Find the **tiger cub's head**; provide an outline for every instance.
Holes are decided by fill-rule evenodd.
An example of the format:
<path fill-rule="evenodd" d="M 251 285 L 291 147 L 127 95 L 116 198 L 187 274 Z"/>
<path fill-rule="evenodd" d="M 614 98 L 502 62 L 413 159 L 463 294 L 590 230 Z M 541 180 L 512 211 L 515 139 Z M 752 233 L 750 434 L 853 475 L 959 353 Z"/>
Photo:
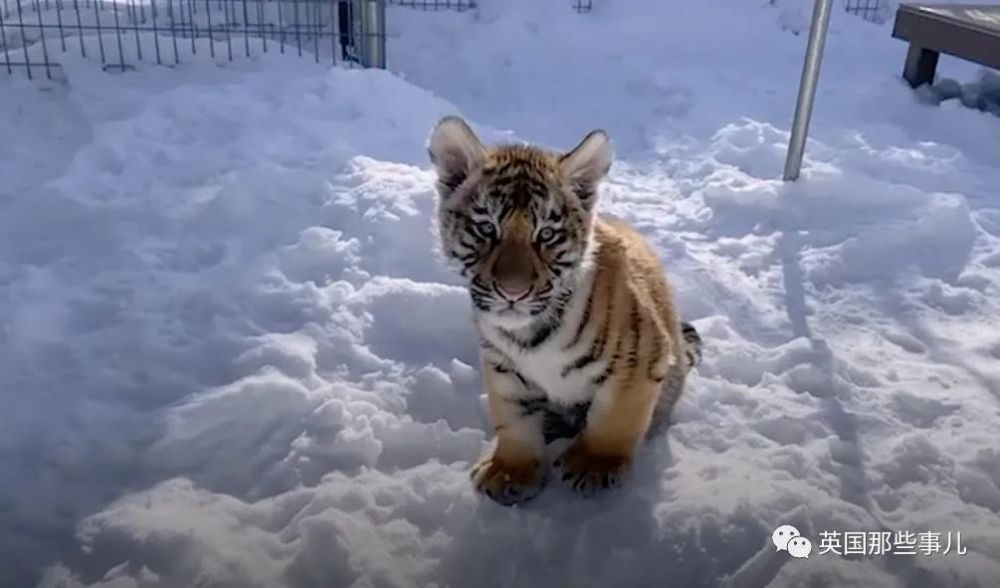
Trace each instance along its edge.
<path fill-rule="evenodd" d="M 485 146 L 461 118 L 447 116 L 436 125 L 429 139 L 429 156 L 437 172 L 438 221 L 443 252 L 469 281 L 469 289 L 475 308 L 509 329 L 525 325 L 548 309 L 563 285 L 573 279 L 588 251 L 598 184 L 612 164 L 612 148 L 605 132 L 592 130 L 572 151 L 557 154 L 534 146 L 514 145 Z"/>

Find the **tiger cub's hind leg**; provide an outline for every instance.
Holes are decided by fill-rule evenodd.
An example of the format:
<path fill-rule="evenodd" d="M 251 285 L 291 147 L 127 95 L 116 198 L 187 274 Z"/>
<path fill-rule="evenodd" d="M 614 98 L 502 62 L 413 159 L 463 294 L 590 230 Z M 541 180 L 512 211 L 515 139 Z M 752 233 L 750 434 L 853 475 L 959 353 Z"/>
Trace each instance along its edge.
<path fill-rule="evenodd" d="M 560 470 L 562 480 L 571 484 L 574 489 L 586 495 L 591 495 L 598 491 L 619 486 L 630 468 L 635 449 L 648 430 L 658 397 L 659 383 L 651 380 L 621 382 L 617 385 L 607 386 L 598 391 L 588 412 L 586 424 L 582 432 L 557 460 L 554 465 Z"/>
<path fill-rule="evenodd" d="M 669 370 L 662 384 L 660 393 L 646 438 L 650 439 L 659 435 L 665 431 L 669 424 L 669 418 L 675 404 L 685 388 L 688 374 L 701 363 L 703 354 L 703 341 L 699 333 L 693 324 L 686 322 L 680 322 L 683 355 L 681 363 Z"/>

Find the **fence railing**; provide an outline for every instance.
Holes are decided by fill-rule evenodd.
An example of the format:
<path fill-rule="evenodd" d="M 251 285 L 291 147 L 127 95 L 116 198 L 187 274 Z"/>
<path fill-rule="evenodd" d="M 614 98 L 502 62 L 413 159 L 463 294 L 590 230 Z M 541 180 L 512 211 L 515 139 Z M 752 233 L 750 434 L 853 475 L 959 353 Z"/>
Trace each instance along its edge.
<path fill-rule="evenodd" d="M 202 59 L 229 61 L 269 52 L 292 53 L 318 61 L 355 63 L 364 66 L 385 67 L 384 2 L 376 0 L 0 0 L 0 72 L 22 70 L 30 77 L 41 75 L 51 78 L 58 65 L 55 53 L 76 51 L 84 57 L 99 59 L 106 69 L 126 70 L 143 63 L 173 64 Z"/>
<path fill-rule="evenodd" d="M 888 6 L 885 0 L 846 0 L 845 7 L 847 12 L 858 15 L 865 20 L 872 22 L 881 23 L 887 18 Z"/>
<path fill-rule="evenodd" d="M 449 10 L 462 11 L 474 9 L 478 6 L 475 0 L 387 0 L 387 4 L 398 6 L 417 9 L 434 11 L 439 10 Z"/>

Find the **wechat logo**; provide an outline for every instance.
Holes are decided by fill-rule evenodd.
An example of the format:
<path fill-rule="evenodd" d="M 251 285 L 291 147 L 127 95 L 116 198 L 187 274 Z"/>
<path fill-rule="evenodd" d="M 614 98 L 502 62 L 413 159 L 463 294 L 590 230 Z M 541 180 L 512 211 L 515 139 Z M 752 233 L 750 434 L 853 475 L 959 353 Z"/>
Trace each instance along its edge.
<path fill-rule="evenodd" d="M 799 558 L 808 558 L 812 549 L 812 545 L 809 539 L 802 537 L 798 529 L 791 525 L 781 525 L 774 530 L 772 534 L 772 542 L 775 546 L 777 551 L 786 550 L 792 557 Z"/>

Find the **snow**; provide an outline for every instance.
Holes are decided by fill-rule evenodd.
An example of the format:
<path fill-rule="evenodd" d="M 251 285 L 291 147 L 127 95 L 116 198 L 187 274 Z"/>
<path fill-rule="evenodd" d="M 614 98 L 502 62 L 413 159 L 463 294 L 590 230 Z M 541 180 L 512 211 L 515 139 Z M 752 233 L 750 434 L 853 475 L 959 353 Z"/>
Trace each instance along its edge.
<path fill-rule="evenodd" d="M 481 0 L 478 12 L 426 13 L 391 7 L 390 72 L 331 69 L 291 55 L 271 54 L 218 67 L 209 61 L 107 74 L 94 59 L 58 53 L 64 82 L 0 78 L 0 451 L 0 542 L 6 587 L 238 587 L 687 586 L 993 586 L 1000 571 L 1000 369 L 1000 119 L 951 101 L 932 107 L 897 79 L 906 49 L 888 31 L 835 10 L 802 179 L 790 185 L 779 181 L 805 40 L 788 28 L 807 1 L 599 2 L 584 16 L 559 3 Z M 436 253 L 427 134 L 438 117 L 465 114 L 486 141 L 520 139 L 568 149 L 592 127 L 606 127 L 618 153 L 599 206 L 632 222 L 656 244 L 677 290 L 679 307 L 706 340 L 705 360 L 680 401 L 666 436 L 643 449 L 627 487 L 596 500 L 580 500 L 556 483 L 524 508 L 503 508 L 473 495 L 467 468 L 488 443 L 467 294 Z M 818 547 L 821 531 L 961 532 L 966 555 L 790 557 L 773 549 L 771 530 L 792 523 Z M 942 59 L 942 74 L 969 81 L 977 70 L 957 60 Z"/>

